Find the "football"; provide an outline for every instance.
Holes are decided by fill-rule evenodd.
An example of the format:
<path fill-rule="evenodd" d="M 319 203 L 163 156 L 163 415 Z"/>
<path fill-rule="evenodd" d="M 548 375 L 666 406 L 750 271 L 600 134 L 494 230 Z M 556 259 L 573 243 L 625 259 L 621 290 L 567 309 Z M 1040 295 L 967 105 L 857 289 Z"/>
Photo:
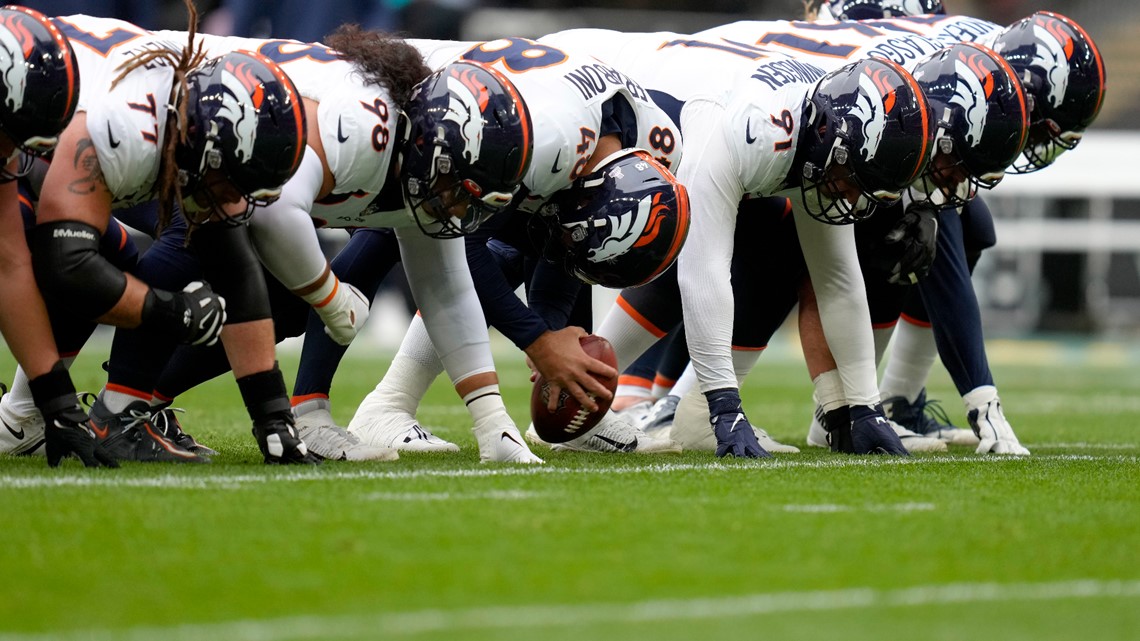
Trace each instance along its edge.
<path fill-rule="evenodd" d="M 608 410 L 612 400 L 600 400 L 598 411 L 591 412 L 586 409 L 565 390 L 560 391 L 556 409 L 552 412 L 547 409 L 550 392 L 550 386 L 540 373 L 535 380 L 532 392 L 531 407 L 532 420 L 537 434 L 547 443 L 562 443 L 582 435 L 597 424 Z M 617 367 L 616 355 L 610 343 L 604 338 L 594 335 L 588 335 L 580 339 L 581 346 L 587 354 L 615 368 Z M 597 377 L 613 394 L 617 387 L 617 376 L 610 378 Z"/>

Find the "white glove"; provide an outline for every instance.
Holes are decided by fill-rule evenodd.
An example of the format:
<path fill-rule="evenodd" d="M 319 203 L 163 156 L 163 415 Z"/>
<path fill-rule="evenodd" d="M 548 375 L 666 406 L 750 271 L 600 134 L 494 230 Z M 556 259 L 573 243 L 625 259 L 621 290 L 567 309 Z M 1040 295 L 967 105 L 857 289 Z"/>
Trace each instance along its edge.
<path fill-rule="evenodd" d="M 969 413 L 970 424 L 981 441 L 975 452 L 979 454 L 990 453 L 1026 456 L 1030 455 L 1030 451 L 1021 445 L 1010 424 L 1005 418 L 1001 408 L 1000 400 L 995 399 L 983 406 Z"/>
<path fill-rule="evenodd" d="M 340 345 L 347 346 L 351 343 L 369 316 L 369 302 L 362 292 L 352 285 L 340 281 L 332 297 L 326 304 L 313 307 L 325 325 L 325 333 L 334 341 Z"/>

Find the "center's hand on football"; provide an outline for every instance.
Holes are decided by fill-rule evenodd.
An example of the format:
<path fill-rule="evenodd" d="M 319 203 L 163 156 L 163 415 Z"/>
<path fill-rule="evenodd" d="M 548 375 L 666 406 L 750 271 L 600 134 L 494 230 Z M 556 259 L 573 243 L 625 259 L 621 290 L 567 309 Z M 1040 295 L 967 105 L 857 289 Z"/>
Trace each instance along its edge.
<path fill-rule="evenodd" d="M 590 411 L 595 411 L 599 408 L 595 398 L 610 399 L 612 394 L 595 375 L 605 378 L 617 377 L 617 371 L 605 363 L 588 355 L 582 348 L 579 339 L 588 334 L 580 327 L 568 327 L 561 330 L 545 332 L 525 350 L 529 360 L 550 385 L 550 401 L 547 409 L 555 411 L 560 391 L 565 390 L 583 406 Z"/>

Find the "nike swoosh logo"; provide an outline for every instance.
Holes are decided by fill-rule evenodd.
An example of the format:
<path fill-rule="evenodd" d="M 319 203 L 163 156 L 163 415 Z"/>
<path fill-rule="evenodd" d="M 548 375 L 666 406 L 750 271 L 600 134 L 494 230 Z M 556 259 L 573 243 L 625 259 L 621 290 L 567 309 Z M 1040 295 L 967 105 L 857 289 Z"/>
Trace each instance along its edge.
<path fill-rule="evenodd" d="M 756 137 L 751 135 L 750 118 L 746 121 L 746 143 L 751 144 L 756 141 Z"/>
<path fill-rule="evenodd" d="M 107 131 L 110 144 L 111 148 L 115 148 L 119 147 L 121 143 L 114 138 L 111 127 L 111 125 L 108 121 L 107 126 Z"/>
<path fill-rule="evenodd" d="M 562 169 L 558 167 L 558 162 L 560 158 L 561 150 L 560 148 L 557 154 L 551 168 L 551 173 L 554 174 L 561 173 Z"/>
<path fill-rule="evenodd" d="M 600 435 L 596 435 L 596 438 L 614 447 L 619 451 L 626 452 L 632 452 L 636 450 L 638 443 L 636 437 L 629 443 L 623 443 Z"/>
<path fill-rule="evenodd" d="M 18 440 L 23 440 L 25 437 L 25 433 L 22 428 L 18 431 L 10 426 L 7 422 L 0 419 L 0 420 L 11 434 Z"/>
<path fill-rule="evenodd" d="M 337 134 L 338 142 L 343 143 L 347 141 L 349 137 L 344 135 L 342 129 L 342 116 L 338 120 L 338 129 Z"/>
<path fill-rule="evenodd" d="M 89 420 L 88 423 L 89 426 L 97 438 L 101 440 L 106 439 L 109 433 L 109 428 L 100 429 L 96 426 L 94 422 Z"/>
<path fill-rule="evenodd" d="M 738 414 L 729 432 L 735 432 L 738 426 L 743 419 L 744 418 L 743 414 Z"/>
<path fill-rule="evenodd" d="M 521 446 L 521 444 L 516 440 L 508 433 L 505 432 L 501 434 L 501 440 L 508 440 L 517 445 Z"/>

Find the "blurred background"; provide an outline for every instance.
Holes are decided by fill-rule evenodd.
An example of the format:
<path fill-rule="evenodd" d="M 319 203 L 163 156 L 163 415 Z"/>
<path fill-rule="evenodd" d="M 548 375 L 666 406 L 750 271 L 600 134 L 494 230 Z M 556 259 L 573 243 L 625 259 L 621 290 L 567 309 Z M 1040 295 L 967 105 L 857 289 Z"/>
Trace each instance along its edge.
<path fill-rule="evenodd" d="M 949 13 L 966 14 L 1005 25 L 1038 10 L 1056 11 L 1077 20 L 1097 42 L 1106 61 L 1109 87 L 1101 114 L 1079 148 L 1061 157 L 1052 169 L 1028 176 L 1011 176 L 986 197 L 997 221 L 998 246 L 986 252 L 974 277 L 989 337 L 1054 334 L 1112 339 L 1140 338 L 1140 181 L 1128 171 L 1140 142 L 1133 106 L 1140 98 L 1140 6 L 1135 0 L 989 0 L 943 0 Z M 740 19 L 794 19 L 804 16 L 800 0 L 375 0 L 200 0 L 198 4 L 204 32 L 317 41 L 344 21 L 418 37 L 475 40 L 507 35 L 531 37 L 567 28 L 602 27 L 630 31 L 695 31 Z M 28 0 L 24 3 L 51 15 L 82 13 L 126 19 L 144 27 L 184 29 L 187 23 L 182 0 Z M 343 240 L 334 233 L 326 237 L 332 249 Z"/>

